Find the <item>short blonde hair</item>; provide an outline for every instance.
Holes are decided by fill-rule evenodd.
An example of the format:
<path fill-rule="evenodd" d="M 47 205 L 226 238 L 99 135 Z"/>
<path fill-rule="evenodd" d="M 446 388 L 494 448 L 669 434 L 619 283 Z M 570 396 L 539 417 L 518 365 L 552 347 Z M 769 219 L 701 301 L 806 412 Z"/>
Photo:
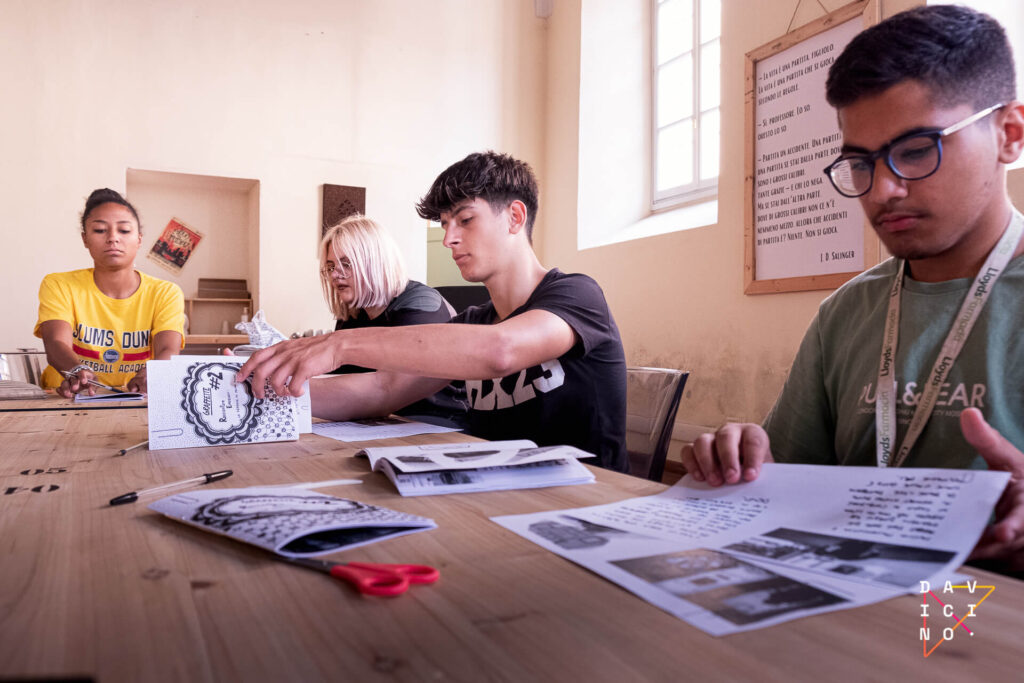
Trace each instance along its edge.
<path fill-rule="evenodd" d="M 329 275 L 321 270 L 321 282 L 326 302 L 337 320 L 347 320 L 361 309 L 384 306 L 388 304 L 405 289 L 409 282 L 401 255 L 395 242 L 378 223 L 359 214 L 348 217 L 329 229 L 321 242 L 319 250 L 319 260 L 322 269 L 328 259 L 336 260 L 338 254 L 344 254 L 352 265 L 351 286 L 356 296 L 351 305 L 341 301 Z"/>

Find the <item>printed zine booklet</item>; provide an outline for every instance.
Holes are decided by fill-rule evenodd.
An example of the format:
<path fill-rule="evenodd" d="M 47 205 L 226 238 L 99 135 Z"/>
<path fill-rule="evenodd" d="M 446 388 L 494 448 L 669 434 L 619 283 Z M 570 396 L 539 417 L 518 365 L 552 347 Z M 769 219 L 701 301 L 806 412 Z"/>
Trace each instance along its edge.
<path fill-rule="evenodd" d="M 371 470 L 383 472 L 395 485 L 402 496 L 414 496 L 544 487 L 592 483 L 595 475 L 576 459 L 595 456 L 571 446 L 538 447 L 532 440 L 474 442 L 367 448 L 356 453 L 356 457 L 369 457 Z"/>
<path fill-rule="evenodd" d="M 266 398 L 258 399 L 253 395 L 250 378 L 243 383 L 235 384 L 235 376 L 246 360 L 225 356 L 176 356 L 169 360 L 147 362 L 149 441 L 149 450 L 292 440 L 299 439 L 299 434 L 313 431 L 308 388 L 301 398 L 274 395 L 268 384 Z"/>
<path fill-rule="evenodd" d="M 202 489 L 183 492 L 151 503 L 148 508 L 172 518 L 207 531 L 231 537 L 288 558 L 310 557 L 356 547 L 385 539 L 436 528 L 436 524 L 430 519 L 352 500 L 339 498 L 303 489 L 282 487 L 251 487 L 235 489 Z"/>
<path fill-rule="evenodd" d="M 101 402 L 141 401 L 146 400 L 146 394 L 126 391 L 110 390 L 113 393 L 97 393 L 91 396 L 87 394 L 83 393 L 76 394 L 73 400 L 76 403 Z"/>

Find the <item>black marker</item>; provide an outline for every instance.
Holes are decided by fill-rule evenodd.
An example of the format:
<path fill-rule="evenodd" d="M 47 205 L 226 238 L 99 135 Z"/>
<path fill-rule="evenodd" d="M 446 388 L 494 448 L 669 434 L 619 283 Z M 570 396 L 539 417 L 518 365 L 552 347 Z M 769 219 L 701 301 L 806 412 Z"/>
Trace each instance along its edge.
<path fill-rule="evenodd" d="M 208 473 L 189 479 L 171 483 L 137 492 L 131 492 L 115 497 L 109 501 L 109 505 L 113 506 L 135 502 L 141 496 L 173 489 L 195 485 L 208 483 L 225 479 L 233 474 L 233 470 L 225 470 L 212 473 Z"/>

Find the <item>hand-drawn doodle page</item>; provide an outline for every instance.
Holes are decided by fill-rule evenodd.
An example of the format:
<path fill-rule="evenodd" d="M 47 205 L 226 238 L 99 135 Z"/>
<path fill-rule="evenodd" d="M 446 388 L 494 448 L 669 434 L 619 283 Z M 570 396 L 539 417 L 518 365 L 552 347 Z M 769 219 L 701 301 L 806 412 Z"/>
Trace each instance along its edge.
<path fill-rule="evenodd" d="M 299 412 L 294 398 L 277 396 L 268 388 L 268 398 L 258 399 L 253 395 L 250 382 L 235 384 L 235 376 L 244 361 L 215 356 L 180 356 L 168 361 L 148 361 L 147 366 L 149 393 L 149 446 L 150 450 L 292 440 L 299 437 Z"/>
<path fill-rule="evenodd" d="M 430 519 L 377 506 L 309 491 L 276 487 L 252 487 L 237 489 L 199 489 L 181 493 L 153 502 L 149 508 L 179 521 L 253 545 L 286 557 L 309 557 L 355 547 L 398 536 L 436 528 L 436 524 Z"/>

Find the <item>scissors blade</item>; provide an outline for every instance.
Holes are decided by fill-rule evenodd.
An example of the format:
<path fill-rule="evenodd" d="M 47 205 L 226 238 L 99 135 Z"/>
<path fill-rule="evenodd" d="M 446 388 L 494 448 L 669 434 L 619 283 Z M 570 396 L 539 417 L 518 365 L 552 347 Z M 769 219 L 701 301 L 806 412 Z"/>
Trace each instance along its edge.
<path fill-rule="evenodd" d="M 281 559 L 290 563 L 299 565 L 311 569 L 330 574 L 333 567 L 339 563 L 312 558 L 302 558 L 282 557 Z"/>

